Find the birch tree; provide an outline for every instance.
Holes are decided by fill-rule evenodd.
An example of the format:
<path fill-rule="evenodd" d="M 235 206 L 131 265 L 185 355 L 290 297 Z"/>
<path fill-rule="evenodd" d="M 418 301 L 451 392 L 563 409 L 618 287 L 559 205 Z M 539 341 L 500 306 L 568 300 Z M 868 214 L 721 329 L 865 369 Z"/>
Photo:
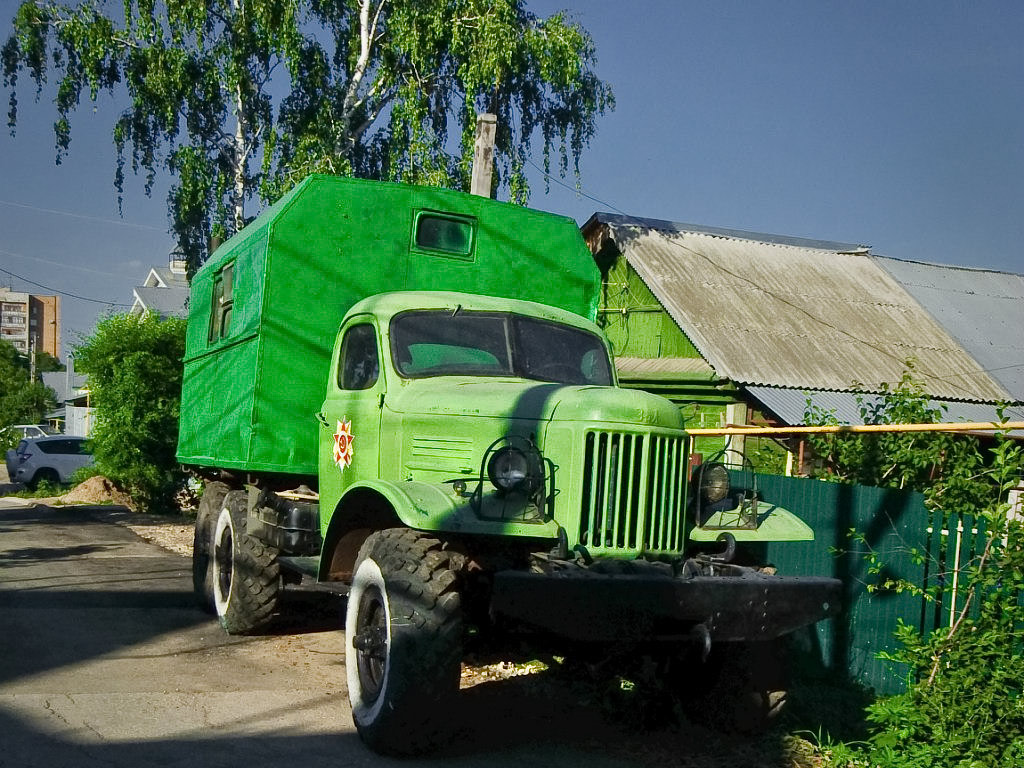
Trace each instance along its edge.
<path fill-rule="evenodd" d="M 528 11 L 523 0 L 129 0 L 115 3 L 97 0 L 68 4 L 45 0 L 26 0 L 19 7 L 1 57 L 4 82 L 10 93 L 9 126 L 17 128 L 20 76 L 25 75 L 35 84 L 37 101 L 49 77 L 56 80 L 56 162 L 70 152 L 72 114 L 84 99 L 95 101 L 104 91 L 129 102 L 113 122 L 112 135 L 118 153 L 113 182 L 121 203 L 127 170 L 143 175 L 148 195 L 158 173 L 170 173 L 169 214 L 172 229 L 193 270 L 206 256 L 210 238 L 229 236 L 247 223 L 257 194 L 268 203 L 311 171 L 468 188 L 476 111 L 485 110 L 498 114 L 495 190 L 520 203 L 529 198 L 525 169 L 535 139 L 540 138 L 544 170 L 578 174 L 580 155 L 593 135 L 597 116 L 614 106 L 610 88 L 594 75 L 595 49 L 587 32 L 560 13 L 542 20 Z"/>

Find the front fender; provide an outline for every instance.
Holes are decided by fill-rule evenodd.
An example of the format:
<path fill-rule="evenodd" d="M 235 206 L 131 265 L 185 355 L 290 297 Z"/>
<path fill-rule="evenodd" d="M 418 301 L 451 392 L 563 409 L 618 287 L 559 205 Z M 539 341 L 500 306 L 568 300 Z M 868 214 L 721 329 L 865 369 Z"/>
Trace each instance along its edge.
<path fill-rule="evenodd" d="M 814 531 L 790 510 L 761 501 L 758 508 L 756 528 L 742 528 L 729 525 L 729 521 L 735 519 L 738 514 L 734 511 L 716 513 L 700 527 L 694 527 L 689 536 L 689 540 L 703 542 L 714 542 L 723 531 L 732 534 L 736 541 L 750 542 L 797 541 L 814 541 Z"/>
<path fill-rule="evenodd" d="M 371 491 L 386 499 L 403 524 L 417 530 L 444 532 L 474 535 L 497 535 L 555 539 L 558 534 L 559 526 L 552 519 L 541 523 L 510 519 L 481 518 L 474 509 L 468 497 L 456 495 L 451 485 L 438 485 L 414 481 L 399 482 L 384 480 L 372 480 L 353 485 L 340 500 L 339 509 L 344 508 L 346 498 L 358 492 Z"/>

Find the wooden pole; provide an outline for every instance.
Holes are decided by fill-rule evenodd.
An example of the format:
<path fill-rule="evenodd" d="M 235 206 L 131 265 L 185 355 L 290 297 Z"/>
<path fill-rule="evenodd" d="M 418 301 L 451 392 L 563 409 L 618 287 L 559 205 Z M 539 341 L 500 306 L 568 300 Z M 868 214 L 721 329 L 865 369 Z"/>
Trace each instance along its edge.
<path fill-rule="evenodd" d="M 497 116 L 487 113 L 482 113 L 477 115 L 476 134 L 470 193 L 476 195 L 490 198 L 493 170 L 493 161 Z"/>
<path fill-rule="evenodd" d="M 1004 431 L 1024 429 L 1024 421 L 1009 421 L 1004 423 L 986 422 L 891 424 L 798 426 L 790 427 L 775 427 L 731 426 L 723 428 L 698 428 L 686 430 L 690 435 L 703 437 L 740 435 L 749 436 L 763 436 L 817 434 L 876 433 L 943 432 L 955 432 Z"/>

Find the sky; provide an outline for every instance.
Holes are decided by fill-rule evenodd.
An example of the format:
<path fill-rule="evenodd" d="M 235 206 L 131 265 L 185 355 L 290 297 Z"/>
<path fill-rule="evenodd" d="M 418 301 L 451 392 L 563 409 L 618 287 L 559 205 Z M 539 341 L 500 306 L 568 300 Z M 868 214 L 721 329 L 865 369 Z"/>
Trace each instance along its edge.
<path fill-rule="evenodd" d="M 536 137 L 530 206 L 585 220 L 596 211 L 871 246 L 874 253 L 905 259 L 1024 273 L 1024 1 L 782 0 L 775 2 L 635 0 L 527 0 L 527 8 L 542 17 L 563 9 L 593 35 L 597 57 L 596 73 L 614 88 L 617 109 L 599 119 L 597 134 L 582 157 L 580 191 L 572 177 L 545 185 Z M 167 233 L 166 178 L 158 178 L 149 198 L 140 178 L 129 178 L 121 215 L 113 185 L 115 154 L 110 130 L 119 111 L 116 97 L 83 103 L 72 120 L 72 149 L 61 165 L 54 165 L 52 92 L 33 102 L 33 87 L 20 88 L 17 136 L 0 135 L 0 285 L 36 293 L 62 293 L 63 351 L 93 329 L 100 312 L 124 311 L 152 265 L 164 265 L 174 242 Z M 6 40 L 17 2 L 0 0 L 0 23 Z"/>

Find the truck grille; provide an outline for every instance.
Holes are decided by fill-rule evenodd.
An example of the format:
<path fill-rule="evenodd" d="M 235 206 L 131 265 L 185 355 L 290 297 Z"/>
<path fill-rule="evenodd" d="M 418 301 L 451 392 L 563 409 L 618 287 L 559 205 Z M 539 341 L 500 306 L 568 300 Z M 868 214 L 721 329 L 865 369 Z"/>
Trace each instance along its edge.
<path fill-rule="evenodd" d="M 591 554 L 672 553 L 683 551 L 686 451 L 685 438 L 678 435 L 640 434 L 605 431 L 593 431 L 586 434 L 583 476 L 582 501 L 579 541 Z"/>

